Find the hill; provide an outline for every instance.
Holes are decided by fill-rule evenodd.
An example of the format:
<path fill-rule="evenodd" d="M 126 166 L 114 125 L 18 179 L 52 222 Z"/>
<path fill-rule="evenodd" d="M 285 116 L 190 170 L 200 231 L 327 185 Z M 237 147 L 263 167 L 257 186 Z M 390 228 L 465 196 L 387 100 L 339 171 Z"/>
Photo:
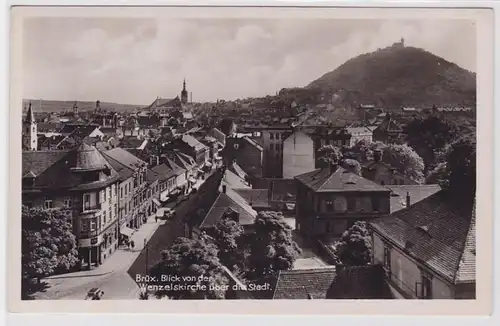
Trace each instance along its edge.
<path fill-rule="evenodd" d="M 35 100 L 25 99 L 24 101 L 23 108 L 30 100 L 36 112 L 40 113 L 43 112 L 56 112 L 71 111 L 75 101 L 40 100 L 39 99 Z M 101 108 L 108 110 L 119 111 L 121 112 L 134 110 L 139 107 L 143 107 L 147 106 L 137 105 L 122 104 L 107 102 L 100 102 Z M 86 101 L 77 101 L 79 111 L 90 111 L 95 109 L 96 102 Z"/>
<path fill-rule="evenodd" d="M 476 102 L 476 78 L 475 74 L 422 49 L 411 47 L 405 47 L 400 44 L 396 44 L 390 47 L 358 56 L 349 60 L 334 70 L 325 74 L 302 89 L 300 96 L 304 98 L 315 97 L 319 101 L 328 101 L 357 106 L 361 104 L 372 104 L 386 108 L 398 108 L 402 106 L 454 106 L 461 105 L 474 107 Z M 286 92 L 298 93 L 298 89 L 294 89 Z"/>

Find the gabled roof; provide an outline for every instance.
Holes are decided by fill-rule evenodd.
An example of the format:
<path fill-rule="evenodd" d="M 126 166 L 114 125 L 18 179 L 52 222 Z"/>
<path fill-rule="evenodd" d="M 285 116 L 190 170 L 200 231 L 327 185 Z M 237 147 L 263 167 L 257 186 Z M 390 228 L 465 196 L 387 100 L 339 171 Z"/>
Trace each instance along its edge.
<path fill-rule="evenodd" d="M 229 208 L 239 214 L 239 223 L 242 225 L 249 225 L 253 224 L 257 215 L 257 212 L 253 210 L 251 206 L 235 191 L 229 187 L 226 186 L 226 193 L 220 192 L 200 225 L 200 228 L 209 228 L 215 226 L 218 221 L 227 213 Z"/>
<path fill-rule="evenodd" d="M 76 158 L 74 166 L 73 165 L 72 170 L 79 171 L 95 171 L 104 170 L 108 166 L 109 166 L 107 161 L 95 147 L 85 144 L 81 144 L 76 151 Z"/>
<path fill-rule="evenodd" d="M 330 287 L 336 276 L 336 268 L 334 266 L 326 268 L 292 270 L 280 271 L 278 277 L 274 293 L 272 299 L 326 299 L 326 295 Z"/>
<path fill-rule="evenodd" d="M 115 148 L 108 150 L 103 153 L 106 157 L 109 157 L 115 160 L 121 164 L 129 168 L 130 169 L 134 170 L 146 165 L 146 162 L 145 162 L 126 150 L 125 150 L 121 148 Z"/>
<path fill-rule="evenodd" d="M 191 147 L 194 148 L 195 151 L 199 151 L 207 148 L 207 146 L 206 146 L 199 141 L 194 137 L 190 135 L 186 134 L 185 134 L 183 135 L 182 136 L 182 141 L 184 142 Z"/>
<path fill-rule="evenodd" d="M 261 151 L 263 151 L 263 147 L 255 141 L 252 139 L 248 137 L 243 137 L 244 140 L 248 142 L 248 143 L 256 148 Z"/>
<path fill-rule="evenodd" d="M 377 131 L 392 132 L 402 132 L 403 130 L 399 123 L 392 119 L 390 115 L 391 114 L 386 114 L 386 119 L 380 123 L 378 127 L 376 129 Z"/>
<path fill-rule="evenodd" d="M 294 179 L 273 179 L 270 184 L 271 198 L 272 201 L 291 202 L 295 202 L 296 198 L 296 189 L 297 191 L 296 182 Z"/>
<path fill-rule="evenodd" d="M 240 188 L 245 188 L 250 189 L 250 186 L 246 183 L 244 179 L 243 179 L 233 172 L 231 170 L 227 169 L 223 177 L 224 182 L 231 187 L 236 189 L 237 188 L 242 189 Z"/>
<path fill-rule="evenodd" d="M 465 211 L 455 203 L 443 190 L 409 207 L 388 216 L 371 221 L 370 225 L 374 231 L 387 239 L 405 253 L 452 283 L 461 282 L 475 282 L 475 258 L 475 245 L 473 240 L 475 236 L 475 213 L 471 211 Z M 457 274 L 464 271 L 458 279 Z"/>
<path fill-rule="evenodd" d="M 295 179 L 309 188 L 316 192 L 335 192 L 358 191 L 387 192 L 391 192 L 389 189 L 349 171 L 339 166 L 335 172 L 331 173 L 329 168 L 318 169 L 295 177 Z"/>
<path fill-rule="evenodd" d="M 41 174 L 51 166 L 68 154 L 68 151 L 48 150 L 46 151 L 26 151 L 22 153 L 22 176 L 26 175 L 30 172 L 37 176 Z"/>

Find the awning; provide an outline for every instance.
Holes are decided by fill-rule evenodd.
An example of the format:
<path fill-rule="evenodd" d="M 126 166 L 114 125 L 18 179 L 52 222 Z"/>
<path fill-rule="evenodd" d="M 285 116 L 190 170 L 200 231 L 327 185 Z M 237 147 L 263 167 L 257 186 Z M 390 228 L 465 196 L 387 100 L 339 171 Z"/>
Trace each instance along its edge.
<path fill-rule="evenodd" d="M 161 205 L 161 203 L 155 198 L 153 198 L 152 201 L 156 206 L 160 207 Z"/>
<path fill-rule="evenodd" d="M 123 236 L 124 235 L 128 237 L 131 237 L 132 235 L 132 234 L 136 231 L 132 229 L 125 226 L 121 228 L 120 232 Z"/>
<path fill-rule="evenodd" d="M 293 203 L 286 203 L 285 205 L 288 211 L 289 210 L 294 210 L 295 208 L 295 204 Z"/>

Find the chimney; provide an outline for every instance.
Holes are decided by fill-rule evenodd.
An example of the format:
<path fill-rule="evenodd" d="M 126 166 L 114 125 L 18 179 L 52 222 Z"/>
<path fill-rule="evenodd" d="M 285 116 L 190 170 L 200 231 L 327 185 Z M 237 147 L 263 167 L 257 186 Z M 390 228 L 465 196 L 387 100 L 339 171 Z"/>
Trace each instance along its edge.
<path fill-rule="evenodd" d="M 375 163 L 376 161 L 377 163 L 382 161 L 382 150 L 378 149 L 376 149 L 373 154 L 374 159 Z"/>
<path fill-rule="evenodd" d="M 411 200 L 409 192 L 407 192 L 406 197 L 406 208 L 410 207 L 411 203 Z"/>
<path fill-rule="evenodd" d="M 226 185 L 222 185 L 222 193 L 224 193 L 225 195 L 226 191 Z"/>

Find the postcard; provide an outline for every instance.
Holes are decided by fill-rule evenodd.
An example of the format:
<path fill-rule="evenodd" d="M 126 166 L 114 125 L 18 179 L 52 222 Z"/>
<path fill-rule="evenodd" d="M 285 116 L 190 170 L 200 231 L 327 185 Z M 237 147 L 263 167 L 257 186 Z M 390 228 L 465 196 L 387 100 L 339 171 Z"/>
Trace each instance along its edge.
<path fill-rule="evenodd" d="M 493 15 L 490 9 L 415 8 L 195 7 L 24 7 L 11 8 L 10 188 L 9 243 L 9 296 L 11 312 L 124 312 L 288 314 L 489 314 L 492 300 L 492 217 Z"/>

